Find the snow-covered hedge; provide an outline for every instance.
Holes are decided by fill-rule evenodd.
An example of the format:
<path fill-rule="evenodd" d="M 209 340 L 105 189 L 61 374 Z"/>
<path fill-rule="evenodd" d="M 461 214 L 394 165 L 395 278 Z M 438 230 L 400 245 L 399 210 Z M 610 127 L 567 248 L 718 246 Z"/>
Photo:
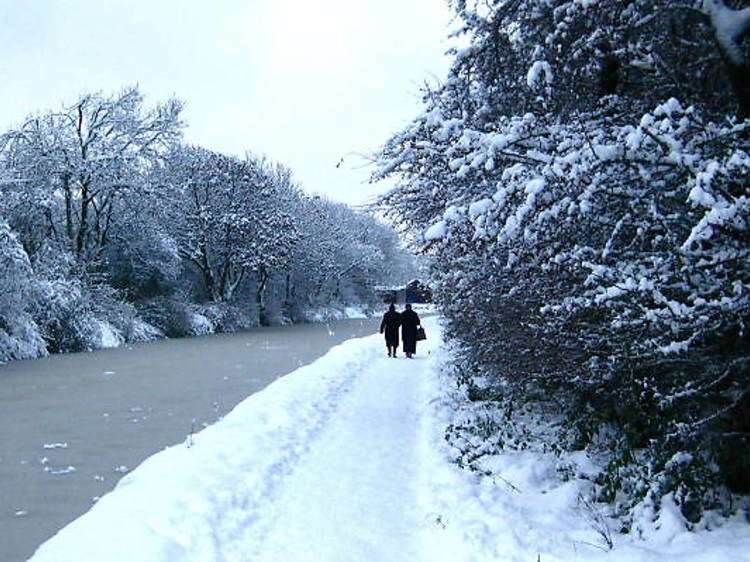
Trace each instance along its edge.
<path fill-rule="evenodd" d="M 609 456 L 608 467 L 597 480 L 597 495 L 614 503 L 625 524 L 646 505 L 658 511 L 660 498 L 671 497 L 689 521 L 697 521 L 706 509 L 735 510 L 732 493 L 750 493 L 750 360 L 747 327 L 750 286 L 750 122 L 741 118 L 748 98 L 732 77 L 739 67 L 746 77 L 750 69 L 746 56 L 722 66 L 722 48 L 711 38 L 725 30 L 709 9 L 720 2 L 704 2 L 705 13 L 677 0 L 632 3 L 524 0 L 489 4 L 466 0 L 453 3 L 469 46 L 457 50 L 447 81 L 425 93 L 425 111 L 381 149 L 377 178 L 395 176 L 400 184 L 381 201 L 394 221 L 421 237 L 425 251 L 435 254 L 434 272 L 449 334 L 459 345 L 461 382 L 469 385 L 473 399 L 506 409 L 508 421 L 530 406 L 557 429 L 549 447 L 601 449 Z M 513 437 L 479 419 L 469 425 L 487 441 L 478 447 L 524 443 L 524 431 Z M 694 78 L 724 69 L 728 73 L 712 82 L 713 91 Z M 676 77 L 665 70 L 676 62 L 695 71 Z M 721 4 L 721 13 L 744 23 L 744 16 Z M 730 40 L 745 49 L 746 26 Z M 695 47 L 688 53 L 673 47 L 683 39 Z M 692 24 L 690 38 L 681 25 Z"/>

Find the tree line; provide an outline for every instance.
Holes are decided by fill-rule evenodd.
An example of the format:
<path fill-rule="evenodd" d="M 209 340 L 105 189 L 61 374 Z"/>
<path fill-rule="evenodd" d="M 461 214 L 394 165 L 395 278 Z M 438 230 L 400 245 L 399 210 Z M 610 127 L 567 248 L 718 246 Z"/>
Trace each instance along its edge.
<path fill-rule="evenodd" d="M 382 199 L 382 206 L 399 226 L 420 236 L 423 251 L 433 256 L 433 271 L 449 334 L 457 349 L 456 374 L 481 413 L 461 427 L 451 427 L 447 437 L 460 449 L 459 462 L 484 473 L 483 458 L 505 447 L 538 447 L 559 452 L 585 450 L 605 466 L 592 481 L 593 498 L 610 504 L 610 514 L 622 520 L 624 530 L 638 531 L 644 520 L 656 521 L 664 501 L 678 506 L 688 526 L 699 523 L 708 511 L 729 514 L 743 508 L 736 494 L 750 493 L 750 341 L 748 333 L 750 282 L 750 2 L 737 0 L 597 0 L 450 0 L 461 45 L 451 51 L 452 66 L 444 82 L 423 89 L 423 112 L 385 144 L 377 156 L 377 178 L 394 177 L 399 185 Z M 545 431 L 533 424 L 546 419 Z"/>
<path fill-rule="evenodd" d="M 347 305 L 368 306 L 374 302 L 373 285 L 408 278 L 413 266 L 407 253 L 400 249 L 396 233 L 371 216 L 302 192 L 287 167 L 253 155 L 237 158 L 181 142 L 183 104 L 175 99 L 148 108 L 136 87 L 112 95 L 88 94 L 63 109 L 34 115 L 0 137 L 0 361 L 39 356 L 49 352 L 75 351 L 165 336 L 180 336 L 236 330 L 260 324 L 303 321 L 313 314 Z"/>

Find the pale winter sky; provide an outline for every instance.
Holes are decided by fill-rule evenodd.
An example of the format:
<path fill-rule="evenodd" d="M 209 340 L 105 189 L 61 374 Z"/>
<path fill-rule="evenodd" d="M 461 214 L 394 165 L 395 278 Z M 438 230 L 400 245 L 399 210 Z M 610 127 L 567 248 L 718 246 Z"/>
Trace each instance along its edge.
<path fill-rule="evenodd" d="M 447 67 L 445 37 L 451 16 L 443 0 L 0 0 L 0 131 L 20 123 L 28 114 L 75 102 L 79 94 L 96 91 L 114 92 L 127 85 L 138 84 L 148 104 L 175 96 L 186 101 L 187 141 L 238 156 L 248 150 L 288 164 L 306 190 L 355 205 L 366 201 L 385 188 L 362 185 L 369 174 L 355 154 L 373 150 L 419 111 L 419 84 L 433 76 L 443 76 Z M 344 164 L 338 169 L 334 166 L 344 156 Z"/>

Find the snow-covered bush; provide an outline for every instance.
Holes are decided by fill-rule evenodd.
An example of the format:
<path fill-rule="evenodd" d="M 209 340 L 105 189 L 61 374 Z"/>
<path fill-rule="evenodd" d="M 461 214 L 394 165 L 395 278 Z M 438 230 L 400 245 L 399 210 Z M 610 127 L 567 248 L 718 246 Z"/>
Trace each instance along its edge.
<path fill-rule="evenodd" d="M 592 2 L 522 0 L 518 2 L 453 2 L 470 45 L 457 51 L 446 83 L 424 93 L 425 111 L 381 149 L 377 178 L 396 176 L 400 184 L 381 201 L 396 223 L 421 236 L 425 251 L 433 253 L 437 293 L 448 321 L 447 333 L 457 344 L 461 376 L 477 399 L 507 412 L 508 421 L 532 408 L 555 428 L 557 447 L 595 449 L 610 459 L 597 485 L 600 496 L 619 503 L 624 523 L 645 502 L 657 509 L 665 496 L 678 505 L 687 521 L 696 521 L 703 509 L 720 508 L 730 492 L 749 493 L 750 356 L 746 352 L 750 269 L 748 265 L 750 174 L 750 123 L 732 115 L 746 113 L 747 93 L 734 79 L 736 69 L 750 70 L 744 54 L 721 65 L 729 47 L 745 53 L 749 19 L 728 39 L 713 9 L 741 24 L 747 11 L 734 12 L 719 2 L 704 2 L 704 13 L 678 1 Z M 464 457 L 470 459 L 488 447 L 526 442 L 524 424 L 487 423 L 481 417 L 451 431 L 469 444 Z M 715 76 L 710 89 L 690 72 L 670 74 L 669 64 Z M 683 51 L 673 45 L 683 40 L 695 48 Z M 504 435 L 515 424 L 518 439 Z M 688 38 L 683 25 L 693 24 Z"/>
<path fill-rule="evenodd" d="M 191 303 L 187 297 L 179 293 L 168 298 L 157 298 L 140 303 L 138 308 L 141 318 L 160 333 L 170 337 L 185 337 L 206 335 L 221 331 L 231 332 L 245 327 L 239 317 L 241 312 L 230 303 L 210 303 L 202 305 Z"/>
<path fill-rule="evenodd" d="M 213 303 L 201 307 L 201 314 L 207 318 L 214 327 L 216 332 L 231 333 L 249 329 L 258 326 L 258 312 L 252 304 L 245 301 L 237 302 L 225 302 Z"/>
<path fill-rule="evenodd" d="M 0 363 L 10 360 L 37 357 L 46 354 L 44 341 L 36 324 L 28 312 L 28 301 L 33 291 L 34 279 L 28 256 L 6 222 L 0 218 Z"/>
<path fill-rule="evenodd" d="M 129 330 L 124 334 L 126 341 L 135 343 L 146 342 L 164 338 L 165 334 L 156 327 L 140 319 L 136 319 L 131 325 Z"/>
<path fill-rule="evenodd" d="M 133 219 L 126 224 L 128 228 L 118 232 L 105 255 L 106 260 L 105 269 L 110 284 L 128 295 L 131 301 L 150 298 L 171 292 L 177 284 L 182 264 L 175 242 L 163 232 L 162 228 L 147 221 L 145 210 L 134 208 L 128 211 L 137 214 L 138 220 Z"/>
<path fill-rule="evenodd" d="M 208 335 L 215 332 L 215 327 L 209 318 L 194 308 L 188 312 L 187 335 L 192 336 Z"/>
<path fill-rule="evenodd" d="M 130 341 L 129 337 L 136 330 L 138 321 L 136 309 L 130 304 L 122 300 L 118 292 L 106 285 L 90 285 L 75 279 L 58 278 L 39 281 L 30 302 L 31 314 L 42 331 L 49 351 L 59 352 L 85 351 L 118 346 L 126 341 Z"/>

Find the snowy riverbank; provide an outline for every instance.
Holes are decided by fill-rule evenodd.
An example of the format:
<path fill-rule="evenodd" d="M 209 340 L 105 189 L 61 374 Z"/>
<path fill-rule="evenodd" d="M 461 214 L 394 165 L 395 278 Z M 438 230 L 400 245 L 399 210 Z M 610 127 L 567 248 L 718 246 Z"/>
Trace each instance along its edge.
<path fill-rule="evenodd" d="M 442 357 L 436 318 L 425 321 L 429 338 L 414 361 L 387 358 L 380 336 L 351 340 L 333 349 L 325 357 L 284 377 L 240 404 L 220 422 L 145 461 L 84 515 L 42 546 L 32 562 L 70 562 L 82 560 L 168 562 L 336 560 L 357 561 L 461 561 L 598 560 L 750 560 L 750 526 L 732 521 L 716 532 L 691 534 L 670 528 L 647 542 L 615 537 L 615 550 L 604 552 L 598 530 L 577 502 L 580 482 L 560 482 L 554 469 L 554 459 L 531 453 L 509 454 L 497 460 L 496 473 L 504 477 L 492 482 L 456 468 L 442 434 L 446 424 L 454 422 L 460 396 L 445 390 L 451 387 L 440 368 Z"/>

